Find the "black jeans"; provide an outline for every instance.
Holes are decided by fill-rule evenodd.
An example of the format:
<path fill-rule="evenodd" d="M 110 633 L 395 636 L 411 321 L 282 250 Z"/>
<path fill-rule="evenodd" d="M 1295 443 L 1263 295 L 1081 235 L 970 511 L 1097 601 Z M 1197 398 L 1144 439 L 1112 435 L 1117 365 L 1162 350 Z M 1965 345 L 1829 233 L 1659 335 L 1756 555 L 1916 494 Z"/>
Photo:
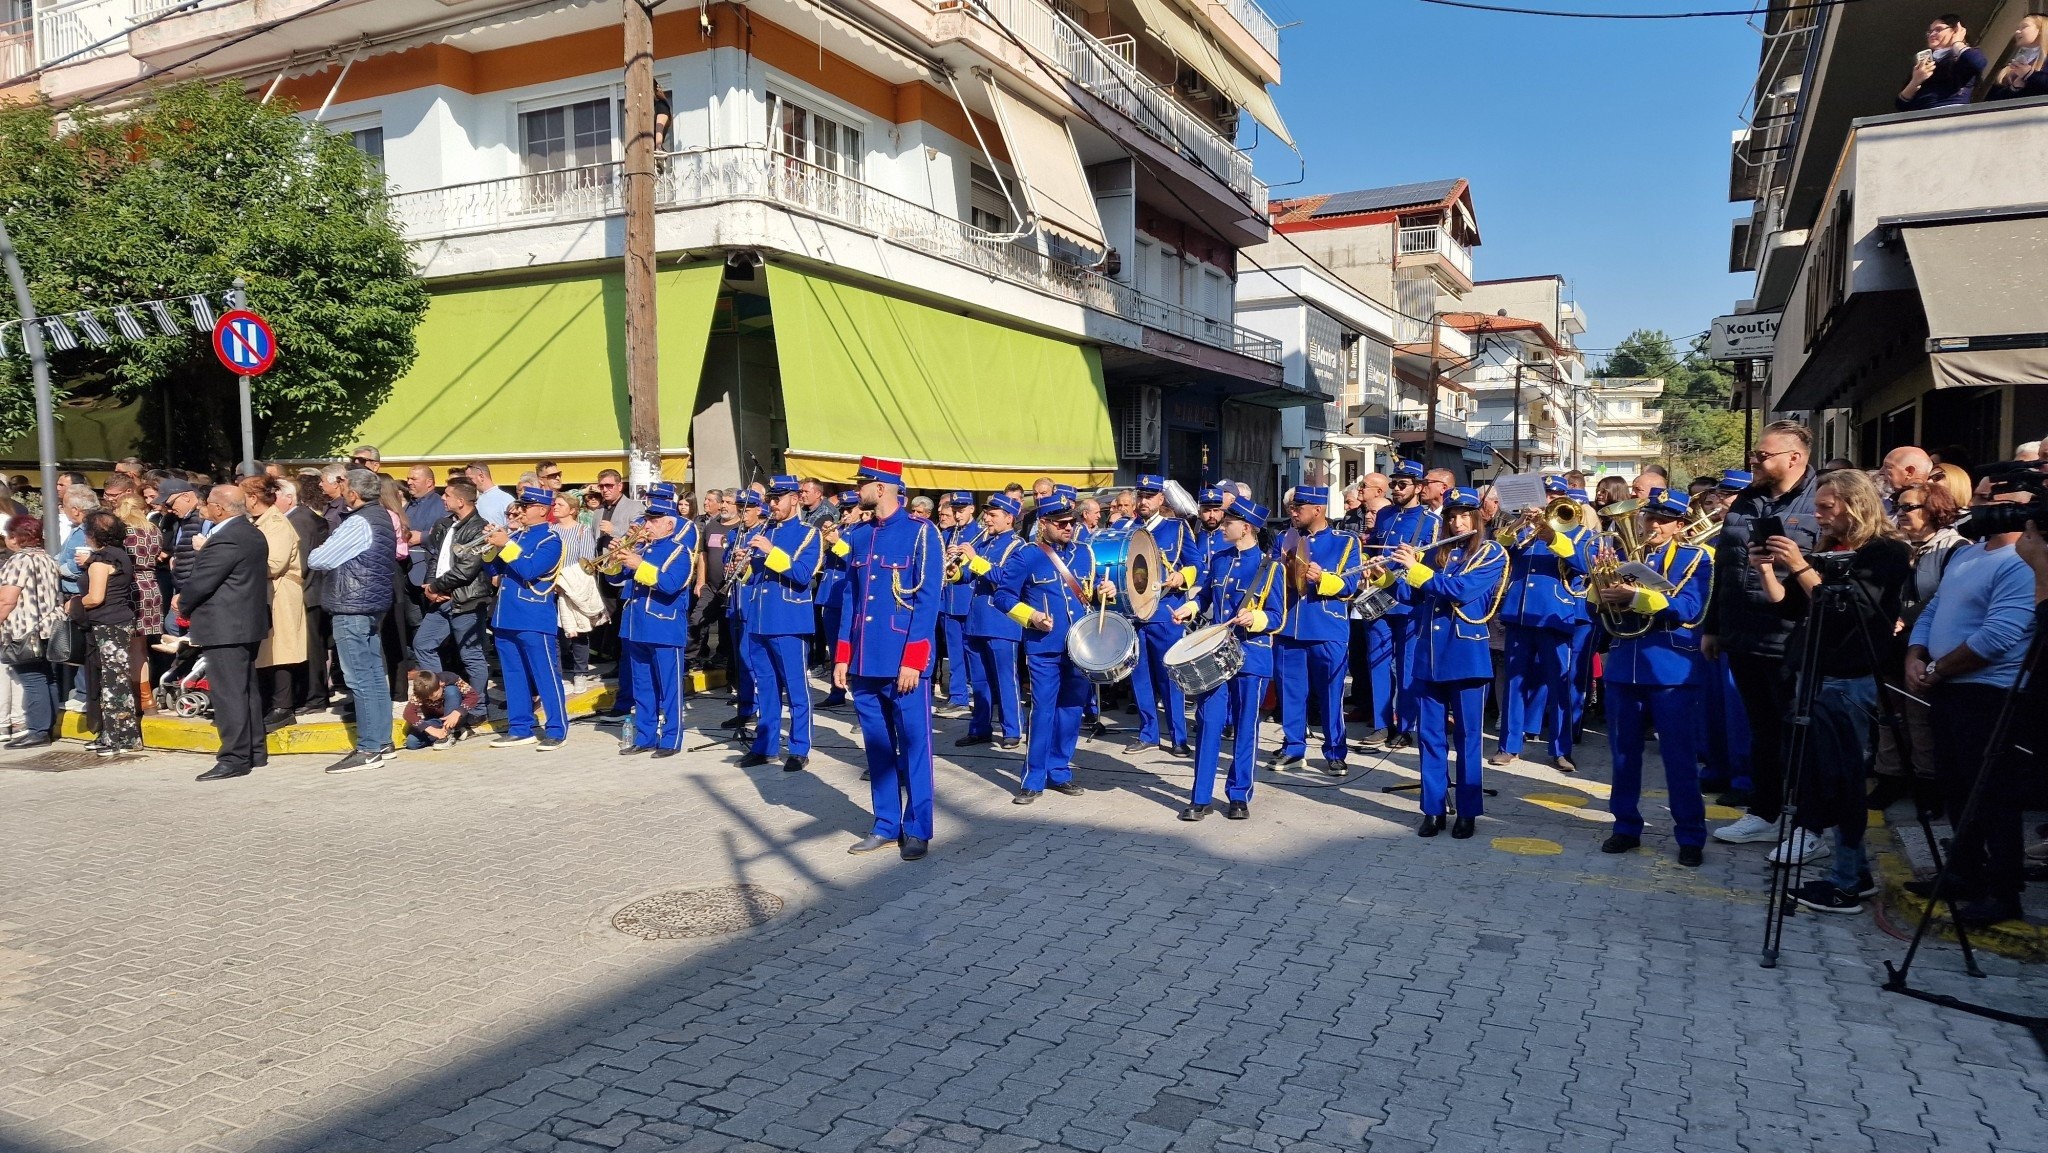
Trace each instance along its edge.
<path fill-rule="evenodd" d="M 1727 658 L 1752 734 L 1751 770 L 1752 794 L 1748 812 L 1764 820 L 1776 823 L 1785 804 L 1785 762 L 1788 714 L 1793 702 L 1795 653 L 1782 658 L 1730 652 Z"/>
<path fill-rule="evenodd" d="M 2009 732 L 2005 749 L 1990 749 L 1990 737 L 2009 690 L 1996 686 L 1962 683 L 1936 685 L 1931 697 L 1937 763 L 1944 806 L 1955 833 L 1950 860 L 1953 895 L 1959 899 L 2018 897 L 2024 881 L 2021 758 L 2009 745 L 2016 732 Z M 1962 814 L 1974 791 L 1982 791 L 1970 826 L 1962 827 Z"/>

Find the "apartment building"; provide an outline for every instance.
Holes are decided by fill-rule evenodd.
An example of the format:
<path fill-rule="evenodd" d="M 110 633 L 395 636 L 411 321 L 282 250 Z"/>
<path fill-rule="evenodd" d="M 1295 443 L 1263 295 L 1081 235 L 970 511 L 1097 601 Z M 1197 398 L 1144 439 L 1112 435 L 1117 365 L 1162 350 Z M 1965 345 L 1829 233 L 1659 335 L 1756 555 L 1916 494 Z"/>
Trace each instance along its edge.
<path fill-rule="evenodd" d="M 1461 303 L 1470 310 L 1445 315 L 1444 322 L 1471 336 L 1478 343 L 1478 357 L 1466 376 L 1474 404 L 1472 428 L 1475 438 L 1491 452 L 1488 475 L 1504 471 L 1557 471 L 1577 466 L 1581 449 L 1597 428 L 1597 407 L 1589 397 L 1584 358 L 1575 341 L 1587 331 L 1586 315 L 1570 297 L 1563 277 L 1553 274 L 1477 282 Z"/>
<path fill-rule="evenodd" d="M 662 471 L 718 486 L 781 469 L 845 481 L 864 453 L 905 458 L 914 486 L 989 489 L 1046 473 L 1081 485 L 1161 471 L 1192 487 L 1223 474 L 1227 431 L 1316 398 L 1288 383 L 1279 342 L 1235 322 L 1236 252 L 1268 237 L 1266 186 L 1254 175 L 1251 148 L 1290 146 L 1267 87 L 1280 81 L 1278 27 L 1252 0 L 755 0 L 682 4 L 655 13 L 655 73 L 666 111 L 657 181 L 658 319 Z M 180 61 L 294 105 L 379 158 L 433 296 L 416 365 L 379 411 L 333 438 L 380 443 L 388 462 L 556 458 L 574 479 L 620 461 L 628 427 L 623 344 L 622 207 L 623 40 L 615 5 L 405 0 L 245 0 L 176 11 L 176 0 L 75 0 L 34 11 L 27 44 L 41 90 L 57 100 L 91 99 Z"/>
<path fill-rule="evenodd" d="M 2048 98 L 1982 102 L 1987 75 L 1972 104 L 1900 113 L 1894 107 L 1930 21 L 1949 13 L 1959 14 L 1996 72 L 2010 54 L 2011 32 L 2039 0 L 1886 0 L 1880 3 L 1772 8 L 1766 16 L 1750 125 L 1736 133 L 1731 157 L 1730 200 L 1750 204 L 1731 236 L 1730 270 L 1755 273 L 1754 290 L 1736 311 L 1782 315 L 1764 389 L 1774 415 L 1805 414 L 1817 430 L 1816 460 L 1843 455 L 1870 466 L 1897 445 L 1919 443 L 1979 462 L 2005 459 L 2016 444 L 2048 433 L 2048 389 L 2048 380 Z"/>
<path fill-rule="evenodd" d="M 1662 409 L 1656 403 L 1666 389 L 1664 378 L 1597 378 L 1590 383 L 1589 402 L 1596 412 L 1597 430 L 1582 442 L 1582 467 L 1591 480 L 1614 474 L 1631 480 L 1648 464 L 1662 463 L 1664 448 L 1661 438 Z"/>
<path fill-rule="evenodd" d="M 1445 180 L 1298 198 L 1273 204 L 1273 229 L 1282 235 L 1251 251 L 1252 258 L 1265 268 L 1306 261 L 1325 270 L 1356 293 L 1391 309 L 1394 329 L 1383 368 L 1394 385 L 1387 432 L 1401 456 L 1448 468 L 1463 479 L 1493 458 L 1470 428 L 1476 407 L 1463 375 L 1473 361 L 1476 347 L 1466 334 L 1442 321 L 1474 288 L 1472 249 L 1481 242 L 1468 183 L 1462 180 Z M 1320 414 L 1313 405 L 1286 417 L 1282 435 L 1284 450 L 1314 460 L 1337 418 L 1327 405 Z M 1430 458 L 1429 395 L 1436 393 L 1435 456 Z"/>

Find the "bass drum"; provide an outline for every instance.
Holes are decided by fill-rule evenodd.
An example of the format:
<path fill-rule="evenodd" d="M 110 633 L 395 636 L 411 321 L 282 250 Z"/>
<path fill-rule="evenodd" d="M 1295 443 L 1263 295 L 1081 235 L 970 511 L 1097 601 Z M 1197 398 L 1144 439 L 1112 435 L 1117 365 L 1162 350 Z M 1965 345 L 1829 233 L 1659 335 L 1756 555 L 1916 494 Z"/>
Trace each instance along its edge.
<path fill-rule="evenodd" d="M 1109 607 L 1115 612 L 1142 621 L 1150 620 L 1157 609 L 1160 595 L 1159 583 L 1165 576 L 1162 553 L 1150 532 L 1141 526 L 1131 525 L 1098 531 L 1086 545 L 1094 559 L 1096 580 L 1108 579 L 1118 588 L 1118 597 Z"/>
<path fill-rule="evenodd" d="M 1228 623 L 1209 627 L 1189 634 L 1173 645 L 1164 656 L 1164 663 L 1170 677 L 1186 695 L 1195 696 L 1208 692 L 1226 683 L 1244 668 L 1243 646 Z"/>
<path fill-rule="evenodd" d="M 1139 642 L 1135 628 L 1128 618 L 1112 612 L 1096 611 L 1085 614 L 1070 627 L 1066 643 L 1068 657 L 1085 678 L 1098 685 L 1114 684 L 1128 677 L 1135 670 L 1139 657 Z"/>

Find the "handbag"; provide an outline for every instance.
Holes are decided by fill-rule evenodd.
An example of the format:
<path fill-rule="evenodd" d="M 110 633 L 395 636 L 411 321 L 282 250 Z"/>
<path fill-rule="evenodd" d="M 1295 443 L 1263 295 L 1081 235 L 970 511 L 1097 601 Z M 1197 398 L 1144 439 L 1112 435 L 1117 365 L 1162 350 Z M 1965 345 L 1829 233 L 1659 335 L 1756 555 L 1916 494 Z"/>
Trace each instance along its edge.
<path fill-rule="evenodd" d="M 0 641 L 0 665 L 17 666 L 35 663 L 44 659 L 44 642 L 39 638 L 22 637 Z"/>
<path fill-rule="evenodd" d="M 75 620 L 66 619 L 58 624 L 47 644 L 46 659 L 55 664 L 81 665 L 86 663 L 90 644 L 89 630 L 86 625 Z"/>

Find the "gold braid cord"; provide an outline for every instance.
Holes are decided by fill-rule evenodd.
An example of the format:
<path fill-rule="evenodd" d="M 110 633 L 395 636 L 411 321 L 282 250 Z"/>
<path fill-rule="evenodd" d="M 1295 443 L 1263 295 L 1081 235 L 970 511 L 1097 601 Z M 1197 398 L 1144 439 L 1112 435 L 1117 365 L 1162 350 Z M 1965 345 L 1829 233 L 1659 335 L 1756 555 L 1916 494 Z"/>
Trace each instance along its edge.
<path fill-rule="evenodd" d="M 1464 613 L 1461 606 L 1453 604 L 1453 612 L 1460 620 L 1477 625 L 1487 625 L 1500 610 L 1510 579 L 1509 569 L 1504 555 L 1501 578 L 1493 596 L 1491 607 L 1484 615 L 1474 618 Z M 1461 564 L 1461 570 L 1470 570 L 1480 561 L 1488 548 L 1500 549 L 1498 542 L 1482 541 Z"/>
<path fill-rule="evenodd" d="M 1674 584 L 1670 599 L 1675 600 L 1677 595 L 1694 576 L 1701 563 L 1710 554 L 1704 549 L 1694 548 L 1694 554 L 1682 578 Z M 1676 555 L 1676 551 L 1680 546 L 1675 542 L 1667 548 L 1664 574 L 1668 579 L 1670 566 Z M 1706 610 L 1704 603 L 1700 615 L 1696 620 L 1682 622 L 1681 627 L 1696 628 L 1705 620 Z"/>
<path fill-rule="evenodd" d="M 911 567 L 920 573 L 917 583 L 906 588 L 902 583 L 901 570 L 892 570 L 890 578 L 893 598 L 899 607 L 909 611 L 912 607 L 907 598 L 916 594 L 921 588 L 925 577 L 922 570 L 922 564 L 927 548 L 927 531 L 936 532 L 936 528 L 927 522 L 921 522 L 913 553 Z"/>

